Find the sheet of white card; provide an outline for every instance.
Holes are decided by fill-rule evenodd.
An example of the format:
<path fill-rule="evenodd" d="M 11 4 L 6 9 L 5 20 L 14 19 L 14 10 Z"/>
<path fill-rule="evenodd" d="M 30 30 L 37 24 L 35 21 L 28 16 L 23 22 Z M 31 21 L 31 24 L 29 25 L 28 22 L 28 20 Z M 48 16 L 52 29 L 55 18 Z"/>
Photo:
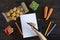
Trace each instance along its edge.
<path fill-rule="evenodd" d="M 30 14 L 28 14 L 22 15 L 20 16 L 22 29 L 23 34 L 23 38 L 31 37 L 36 36 L 38 35 L 32 30 L 31 26 L 27 24 L 27 22 L 31 22 L 37 24 L 34 26 L 38 29 L 36 17 L 36 14 L 34 13 Z"/>

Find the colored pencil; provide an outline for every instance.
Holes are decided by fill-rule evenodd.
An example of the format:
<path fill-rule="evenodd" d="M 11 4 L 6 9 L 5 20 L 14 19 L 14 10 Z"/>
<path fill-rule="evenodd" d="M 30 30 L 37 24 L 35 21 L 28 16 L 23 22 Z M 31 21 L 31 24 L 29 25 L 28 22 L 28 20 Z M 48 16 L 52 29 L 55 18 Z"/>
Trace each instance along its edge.
<path fill-rule="evenodd" d="M 18 29 L 21 35 L 23 35 L 21 30 L 17 22 L 15 22 L 16 26 Z"/>
<path fill-rule="evenodd" d="M 54 24 L 54 25 L 47 35 L 48 37 L 49 35 L 53 30 L 56 26 L 56 24 Z"/>
<path fill-rule="evenodd" d="M 48 33 L 51 29 L 54 24 L 55 23 L 51 23 L 51 24 L 47 33 L 45 34 L 49 34 Z"/>
<path fill-rule="evenodd" d="M 47 33 L 50 26 L 52 22 L 50 21 L 49 25 L 48 26 L 44 35 L 46 36 Z"/>

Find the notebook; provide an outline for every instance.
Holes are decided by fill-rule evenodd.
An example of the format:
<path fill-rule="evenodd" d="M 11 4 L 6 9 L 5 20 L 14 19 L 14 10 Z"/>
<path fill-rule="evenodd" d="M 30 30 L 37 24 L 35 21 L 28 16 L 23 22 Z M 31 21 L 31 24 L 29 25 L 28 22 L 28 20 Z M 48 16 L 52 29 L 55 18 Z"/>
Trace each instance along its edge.
<path fill-rule="evenodd" d="M 20 15 L 21 25 L 23 34 L 23 38 L 25 38 L 37 36 L 37 34 L 32 30 L 31 26 L 26 23 L 29 22 L 35 23 L 35 28 L 38 29 L 37 21 L 36 14 L 37 13 L 30 13 L 32 14 L 28 14 Z"/>

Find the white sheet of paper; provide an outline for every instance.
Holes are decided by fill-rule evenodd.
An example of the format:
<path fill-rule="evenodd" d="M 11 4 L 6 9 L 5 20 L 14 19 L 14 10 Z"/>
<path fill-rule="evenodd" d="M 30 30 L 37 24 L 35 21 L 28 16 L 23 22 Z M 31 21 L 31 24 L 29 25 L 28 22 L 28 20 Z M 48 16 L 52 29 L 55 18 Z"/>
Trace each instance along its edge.
<path fill-rule="evenodd" d="M 37 23 L 36 14 L 34 13 L 30 14 L 28 14 L 22 15 L 20 16 L 22 29 L 23 34 L 23 38 L 31 37 L 36 36 L 38 35 L 32 30 L 31 26 L 27 24 L 27 22 L 31 22 L 36 24 L 35 27 L 36 28 L 38 29 Z"/>

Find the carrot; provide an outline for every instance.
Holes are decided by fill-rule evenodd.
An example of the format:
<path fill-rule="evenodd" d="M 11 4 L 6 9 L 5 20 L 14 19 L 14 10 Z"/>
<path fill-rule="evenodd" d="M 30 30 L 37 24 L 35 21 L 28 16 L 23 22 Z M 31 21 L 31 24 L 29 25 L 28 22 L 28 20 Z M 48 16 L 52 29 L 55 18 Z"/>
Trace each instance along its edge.
<path fill-rule="evenodd" d="M 51 15 L 53 11 L 53 8 L 50 8 L 50 9 L 47 16 L 46 20 L 48 20 Z"/>
<path fill-rule="evenodd" d="M 47 16 L 48 8 L 49 7 L 45 6 L 44 11 L 44 18 L 48 17 Z"/>

